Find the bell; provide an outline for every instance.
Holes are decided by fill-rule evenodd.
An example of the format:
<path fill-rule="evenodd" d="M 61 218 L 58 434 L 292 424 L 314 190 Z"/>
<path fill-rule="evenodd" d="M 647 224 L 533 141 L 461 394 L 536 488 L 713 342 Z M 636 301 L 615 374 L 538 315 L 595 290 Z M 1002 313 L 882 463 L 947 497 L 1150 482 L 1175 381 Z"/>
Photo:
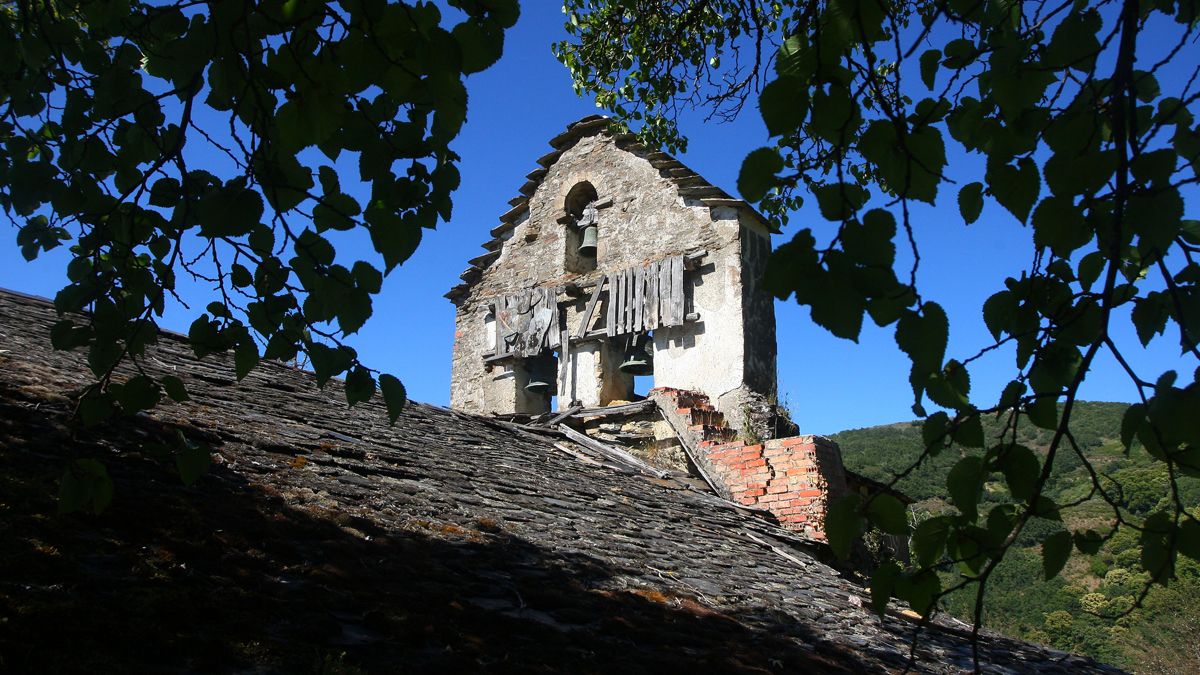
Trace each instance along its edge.
<path fill-rule="evenodd" d="M 554 361 L 544 356 L 538 356 L 528 361 L 529 375 L 529 380 L 525 388 L 529 393 L 543 395 L 551 391 L 555 377 Z"/>
<path fill-rule="evenodd" d="M 577 250 L 579 255 L 590 257 L 596 256 L 596 252 L 598 237 L 598 230 L 595 224 L 584 227 L 582 234 L 582 242 Z"/>
<path fill-rule="evenodd" d="M 649 335 L 639 334 L 631 342 L 625 353 L 623 362 L 619 365 L 619 370 L 630 375 L 639 376 L 651 375 L 653 371 L 653 344 Z"/>

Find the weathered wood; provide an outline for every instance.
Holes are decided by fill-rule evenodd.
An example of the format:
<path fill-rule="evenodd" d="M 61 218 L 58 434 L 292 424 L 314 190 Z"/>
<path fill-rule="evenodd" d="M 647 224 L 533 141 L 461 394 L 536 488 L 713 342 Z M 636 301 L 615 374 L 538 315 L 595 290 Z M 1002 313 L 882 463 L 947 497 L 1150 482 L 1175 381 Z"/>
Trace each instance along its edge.
<path fill-rule="evenodd" d="M 672 305 L 672 299 L 671 270 L 670 259 L 665 259 L 660 261 L 659 282 L 659 302 L 660 324 L 665 327 L 673 325 L 671 321 L 670 309 Z"/>
<path fill-rule="evenodd" d="M 630 268 L 625 270 L 625 333 L 635 333 L 634 323 L 635 299 L 634 295 L 636 287 L 636 278 L 635 274 L 636 268 Z"/>
<path fill-rule="evenodd" d="M 607 295 L 606 320 L 606 332 L 607 336 L 612 337 L 616 335 L 617 327 L 617 306 L 619 303 L 617 289 L 619 279 L 619 275 L 612 275 L 609 279 Z"/>
<path fill-rule="evenodd" d="M 574 387 L 570 379 L 572 371 L 571 367 L 570 336 L 568 329 L 563 328 L 560 333 L 558 365 L 559 366 L 558 391 L 559 402 L 572 400 L 574 392 Z"/>
<path fill-rule="evenodd" d="M 573 429 L 565 424 L 560 424 L 558 428 L 570 440 L 590 450 L 600 453 L 610 460 L 639 470 L 659 478 L 665 478 L 671 474 L 667 471 L 656 469 L 638 458 L 618 448 L 603 443 Z"/>
<path fill-rule="evenodd" d="M 544 422 L 539 422 L 536 426 L 542 426 L 551 427 L 557 425 L 565 419 L 574 415 L 584 408 L 580 405 L 571 407 L 564 411 L 552 417 Z"/>
<path fill-rule="evenodd" d="M 642 267 L 633 268 L 633 277 L 634 281 L 633 286 L 634 293 L 633 310 L 633 317 L 632 332 L 639 332 L 643 330 L 644 322 L 644 313 L 645 269 Z"/>
<path fill-rule="evenodd" d="M 582 409 L 572 415 L 576 418 L 590 418 L 612 416 L 623 416 L 643 412 L 652 408 L 656 405 L 653 400 L 649 399 L 618 405 Z"/>
<path fill-rule="evenodd" d="M 683 262 L 682 256 L 676 256 L 671 259 L 671 272 L 672 300 L 671 313 L 673 322 L 672 325 L 682 325 L 685 313 L 684 309 Z"/>
<path fill-rule="evenodd" d="M 660 323 L 659 316 L 659 283 L 660 265 L 659 261 L 653 261 L 647 268 L 646 281 L 647 285 L 645 294 L 646 312 L 647 317 L 645 324 L 646 330 L 653 330 L 659 327 Z"/>
<path fill-rule="evenodd" d="M 575 337 L 582 337 L 587 334 L 596 305 L 608 279 L 608 275 L 604 275 L 595 288 L 586 306 L 580 323 L 575 333 Z"/>
<path fill-rule="evenodd" d="M 659 409 L 660 416 L 671 426 L 681 447 L 704 481 L 715 495 L 722 496 L 728 494 L 719 488 L 717 483 L 709 476 L 697 455 L 698 450 L 692 447 L 689 441 L 690 432 L 675 415 L 674 411 L 668 411 L 663 408 L 662 404 L 655 400 L 656 405 Z"/>

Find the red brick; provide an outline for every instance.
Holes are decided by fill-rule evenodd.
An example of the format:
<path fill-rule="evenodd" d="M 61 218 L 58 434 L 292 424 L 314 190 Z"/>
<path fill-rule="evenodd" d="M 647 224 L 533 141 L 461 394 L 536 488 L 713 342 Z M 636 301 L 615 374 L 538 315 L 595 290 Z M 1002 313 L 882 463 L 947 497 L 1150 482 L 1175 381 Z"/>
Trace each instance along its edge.
<path fill-rule="evenodd" d="M 756 497 L 741 497 L 736 500 L 743 505 L 750 506 L 755 505 L 758 501 Z"/>
<path fill-rule="evenodd" d="M 802 436 L 795 437 L 788 437 L 774 440 L 780 445 L 786 447 L 790 447 L 804 445 L 812 445 L 810 438 Z"/>
<path fill-rule="evenodd" d="M 802 497 L 818 497 L 824 494 L 822 490 L 816 489 L 809 489 L 800 491 L 797 496 Z"/>
<path fill-rule="evenodd" d="M 774 484 L 767 487 L 767 492 L 773 494 L 781 494 L 785 493 L 789 491 L 789 487 L 785 484 Z"/>

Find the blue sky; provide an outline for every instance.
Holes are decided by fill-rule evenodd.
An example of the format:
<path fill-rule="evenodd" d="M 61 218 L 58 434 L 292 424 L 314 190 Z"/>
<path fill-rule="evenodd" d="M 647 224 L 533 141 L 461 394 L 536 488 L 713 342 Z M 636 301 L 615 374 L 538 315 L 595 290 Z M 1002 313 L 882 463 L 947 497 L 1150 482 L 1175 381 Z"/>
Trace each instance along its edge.
<path fill-rule="evenodd" d="M 388 277 L 368 325 L 350 341 L 369 365 L 400 376 L 414 401 L 447 404 L 454 314 L 452 304 L 442 297 L 474 257 L 539 156 L 548 152 L 547 141 L 576 119 L 598 112 L 592 102 L 574 96 L 567 71 L 552 57 L 549 44 L 566 37 L 558 3 L 551 0 L 524 1 L 522 19 L 507 37 L 503 59 L 489 70 L 468 78 L 469 119 L 454 147 L 461 156 L 462 186 L 456 195 L 453 220 L 426 234 L 415 256 Z M 893 341 L 891 328 L 879 329 L 867 319 L 858 344 L 834 338 L 809 321 L 808 310 L 788 301 L 777 303 L 780 399 L 789 406 L 803 433 L 823 433 L 911 419 L 912 394 L 907 381 L 908 363 Z M 912 213 L 923 262 L 918 281 L 926 298 L 942 303 L 951 317 L 950 356 L 968 356 L 991 342 L 979 312 L 984 299 L 1003 287 L 1003 279 L 1030 265 L 1032 233 L 991 202 L 979 222 L 964 226 L 952 194 L 942 196 L 943 207 L 917 207 Z M 684 120 L 691 150 L 679 158 L 713 183 L 736 195 L 736 178 L 743 156 L 768 140 L 755 109 L 748 106 L 736 123 L 706 125 L 699 114 Z M 0 287 L 51 297 L 64 283 L 65 257 L 59 251 L 27 264 L 14 246 L 12 229 L 7 246 L 0 247 Z M 1129 328 L 1117 330 L 1119 342 L 1129 345 L 1131 362 L 1151 379 L 1165 369 L 1193 369 L 1178 353 L 1176 334 L 1170 333 L 1143 351 Z M 1014 372 L 1013 352 L 999 349 L 971 368 L 980 405 L 990 404 Z M 1083 399 L 1130 401 L 1136 394 L 1110 356 L 1100 358 L 1083 388 Z M 164 327 L 183 331 L 210 298 L 211 290 L 192 284 L 181 290 L 192 309 L 172 308 L 163 321 Z M 794 216 L 776 245 L 788 240 L 800 227 L 812 227 L 820 240 L 829 238 L 832 227 L 807 207 Z M 951 166 L 970 173 L 980 169 L 982 160 L 951 153 Z M 341 252 L 354 254 L 364 243 L 351 238 L 338 245 Z M 1193 203 L 1188 202 L 1188 215 L 1195 218 Z"/>

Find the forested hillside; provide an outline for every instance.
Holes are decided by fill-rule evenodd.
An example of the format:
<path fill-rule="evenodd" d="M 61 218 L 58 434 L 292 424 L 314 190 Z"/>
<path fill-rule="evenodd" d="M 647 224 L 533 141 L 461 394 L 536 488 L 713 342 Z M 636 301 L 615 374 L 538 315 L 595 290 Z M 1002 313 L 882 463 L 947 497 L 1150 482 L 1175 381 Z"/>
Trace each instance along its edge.
<path fill-rule="evenodd" d="M 1040 545 L 1046 537 L 1061 529 L 1109 531 L 1113 520 L 1112 508 L 1092 492 L 1092 482 L 1084 463 L 1074 454 L 1058 455 L 1047 495 L 1063 507 L 1062 522 L 1034 519 L 989 582 L 984 623 L 994 630 L 1092 656 L 1137 672 L 1200 672 L 1200 645 L 1194 636 L 1200 628 L 1200 566 L 1180 555 L 1176 580 L 1168 587 L 1152 586 L 1138 607 L 1134 606 L 1147 585 L 1136 531 L 1123 530 L 1104 544 L 1094 556 L 1075 552 L 1061 575 L 1047 582 L 1043 578 Z M 1137 447 L 1126 455 L 1120 441 L 1120 426 L 1126 403 L 1077 403 L 1070 428 L 1096 473 L 1113 486 L 1119 485 L 1120 502 L 1129 520 L 1137 522 L 1160 508 L 1167 509 L 1170 490 L 1165 467 Z M 920 423 L 908 422 L 842 432 L 832 437 L 840 444 L 848 468 L 886 483 L 922 452 Z M 949 509 L 944 500 L 947 472 L 964 453 L 953 447 L 899 481 L 898 488 L 918 501 L 912 508 L 917 521 Z M 1040 453 L 1048 446 L 1052 432 L 1026 425 L 1018 441 Z M 969 621 L 974 594 L 961 592 L 945 600 L 944 609 Z M 1181 499 L 1189 510 L 1200 505 L 1200 480 L 1181 478 L 1179 484 Z M 998 476 L 985 489 L 982 510 L 1007 498 L 1003 476 Z M 995 439 L 1001 425 L 985 422 L 985 433 Z M 948 579 L 957 572 L 948 564 L 942 572 Z"/>

